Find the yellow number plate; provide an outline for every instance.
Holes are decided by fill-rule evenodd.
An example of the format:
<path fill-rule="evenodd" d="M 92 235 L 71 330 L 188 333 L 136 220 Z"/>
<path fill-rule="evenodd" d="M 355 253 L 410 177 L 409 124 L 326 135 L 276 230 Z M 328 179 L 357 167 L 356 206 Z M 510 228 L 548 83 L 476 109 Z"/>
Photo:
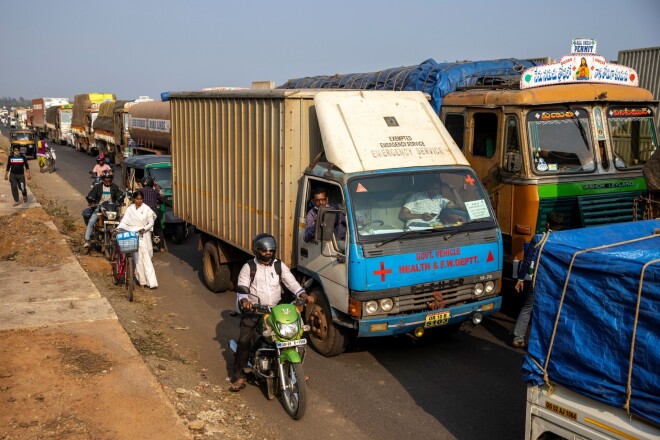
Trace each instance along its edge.
<path fill-rule="evenodd" d="M 443 312 L 428 314 L 426 318 L 424 327 L 426 328 L 439 326 L 447 324 L 449 320 L 450 316 L 450 312 L 448 310 L 447 312 Z"/>

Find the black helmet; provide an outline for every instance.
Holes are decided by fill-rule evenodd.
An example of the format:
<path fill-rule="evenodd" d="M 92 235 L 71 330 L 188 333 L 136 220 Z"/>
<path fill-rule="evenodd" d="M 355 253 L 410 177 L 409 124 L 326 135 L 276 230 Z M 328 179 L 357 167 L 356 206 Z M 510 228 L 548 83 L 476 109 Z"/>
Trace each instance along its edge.
<path fill-rule="evenodd" d="M 275 239 L 272 235 L 265 233 L 261 233 L 254 238 L 252 242 L 252 251 L 259 261 L 265 264 L 270 264 L 274 260 L 274 256 L 277 249 L 277 244 Z M 274 253 L 269 257 L 265 257 L 260 255 L 259 250 L 263 251 L 266 250 L 270 250 Z"/>
<path fill-rule="evenodd" d="M 141 182 L 141 183 L 143 187 L 153 187 L 155 182 L 153 177 L 149 176 L 144 176 Z"/>
<path fill-rule="evenodd" d="M 113 170 L 104 170 L 102 174 L 102 179 L 108 178 L 113 179 L 114 175 L 112 171 Z"/>

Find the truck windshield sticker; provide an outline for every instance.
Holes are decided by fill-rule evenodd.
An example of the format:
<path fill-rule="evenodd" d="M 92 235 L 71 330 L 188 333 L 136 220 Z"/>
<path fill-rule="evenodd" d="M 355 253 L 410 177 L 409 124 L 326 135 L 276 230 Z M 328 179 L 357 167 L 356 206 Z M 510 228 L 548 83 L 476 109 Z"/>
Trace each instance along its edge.
<path fill-rule="evenodd" d="M 466 200 L 465 205 L 471 220 L 486 218 L 490 218 L 490 214 L 487 205 L 483 199 L 479 199 L 481 200 L 467 201 Z"/>
<path fill-rule="evenodd" d="M 366 188 L 360 183 L 357 184 L 356 192 L 359 193 L 368 192 Z"/>
<path fill-rule="evenodd" d="M 474 182 L 475 182 L 474 178 L 470 175 L 467 175 L 465 179 L 466 182 L 470 184 L 470 186 L 474 186 Z"/>

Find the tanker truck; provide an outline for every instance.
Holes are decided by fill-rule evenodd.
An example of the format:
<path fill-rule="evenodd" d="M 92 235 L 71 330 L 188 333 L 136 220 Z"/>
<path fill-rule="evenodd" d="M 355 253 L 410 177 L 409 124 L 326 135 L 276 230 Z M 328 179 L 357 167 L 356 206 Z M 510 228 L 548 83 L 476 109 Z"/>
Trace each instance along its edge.
<path fill-rule="evenodd" d="M 512 59 L 439 63 L 430 59 L 416 66 L 392 68 L 377 72 L 308 77 L 290 80 L 280 88 L 419 90 L 430 95 L 432 106 L 488 191 L 504 236 L 505 275 L 515 277 L 526 246 L 535 233 L 542 232 L 548 212 L 557 211 L 564 215 L 565 227 L 571 229 L 634 220 L 634 199 L 647 193 L 642 168 L 659 144 L 654 122 L 659 106 L 649 91 L 638 87 L 638 73 L 625 66 L 609 63 L 596 53 L 596 40 L 574 39 L 570 56 L 563 57 L 560 62 L 536 66 L 535 62 Z"/>
<path fill-rule="evenodd" d="M 252 255 L 251 239 L 261 232 L 271 233 L 278 242 L 278 256 L 302 282 L 313 279 L 309 293 L 316 301 L 305 312 L 312 346 L 326 357 L 340 354 L 352 337 L 371 337 L 413 333 L 417 337 L 438 327 L 455 329 L 467 320 L 475 324 L 500 309 L 499 286 L 502 272 L 501 235 L 487 192 L 421 92 L 275 90 L 171 92 L 174 214 L 194 225 L 199 235 L 204 281 L 209 289 L 218 293 L 232 288 L 237 271 Z M 403 207 L 433 190 L 432 214 L 410 217 Z M 323 190 L 328 205 L 319 207 L 315 226 L 306 227 L 306 217 L 313 205 L 313 193 Z"/>
<path fill-rule="evenodd" d="M 170 154 L 171 140 L 170 101 L 153 101 L 139 103 L 132 106 L 128 109 L 129 119 L 129 133 L 132 141 L 127 155 L 158 154 Z"/>
<path fill-rule="evenodd" d="M 66 105 L 53 106 L 47 109 L 46 116 L 47 138 L 52 141 L 65 145 L 70 145 L 72 142 L 71 132 L 72 106 L 71 104 L 64 104 Z"/>
<path fill-rule="evenodd" d="M 71 129 L 73 140 L 73 145 L 77 150 L 86 152 L 90 154 L 96 150 L 94 142 L 93 131 L 93 123 L 97 116 L 100 103 L 107 100 L 116 100 L 115 94 L 102 93 L 77 94 L 74 99 Z"/>
<path fill-rule="evenodd" d="M 48 136 L 47 121 L 47 110 L 52 107 L 69 104 L 69 100 L 66 98 L 50 98 L 46 97 L 44 98 L 38 98 L 32 100 L 31 128 L 33 128 L 37 137 L 39 138 L 43 137 L 44 138 Z"/>

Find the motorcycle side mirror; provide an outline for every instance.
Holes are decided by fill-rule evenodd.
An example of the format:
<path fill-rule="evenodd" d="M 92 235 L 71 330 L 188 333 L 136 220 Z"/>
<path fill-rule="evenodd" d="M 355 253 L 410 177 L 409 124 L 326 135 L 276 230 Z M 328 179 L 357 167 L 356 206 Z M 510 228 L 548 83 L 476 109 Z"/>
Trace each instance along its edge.
<path fill-rule="evenodd" d="M 250 295 L 250 292 L 248 287 L 243 285 L 239 285 L 236 289 L 236 293 L 239 294 Z"/>
<path fill-rule="evenodd" d="M 314 279 L 312 278 L 308 278 L 303 284 L 302 288 L 307 289 L 313 284 Z"/>

